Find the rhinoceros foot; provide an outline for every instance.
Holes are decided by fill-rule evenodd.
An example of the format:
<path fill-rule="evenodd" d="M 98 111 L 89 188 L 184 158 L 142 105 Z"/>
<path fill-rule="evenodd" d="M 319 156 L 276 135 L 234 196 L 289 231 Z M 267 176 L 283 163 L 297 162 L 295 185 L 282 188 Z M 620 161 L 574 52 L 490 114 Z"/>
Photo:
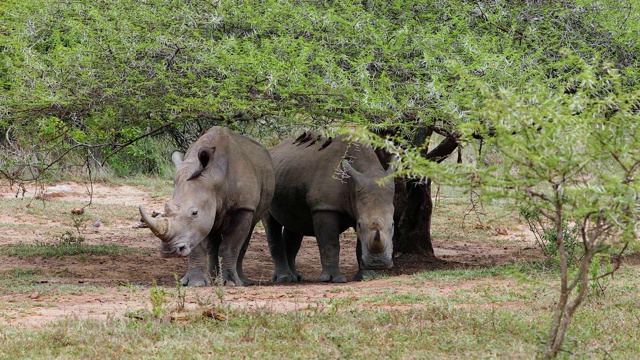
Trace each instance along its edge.
<path fill-rule="evenodd" d="M 364 270 L 360 269 L 353 278 L 354 281 L 362 281 L 368 279 L 372 279 L 381 277 L 381 275 L 377 274 L 375 271 L 371 270 Z"/>
<path fill-rule="evenodd" d="M 228 286 L 248 286 L 252 284 L 250 280 L 245 277 L 241 277 L 234 271 L 230 269 L 222 269 L 219 280 L 221 285 Z"/>
<path fill-rule="evenodd" d="M 338 271 L 339 272 L 329 272 L 323 271 L 320 276 L 319 280 L 322 282 L 347 283 L 347 279 L 346 276 L 342 273 Z"/>
<path fill-rule="evenodd" d="M 209 286 L 213 283 L 207 273 L 205 266 L 195 266 L 190 268 L 185 275 L 181 280 L 182 286 L 192 286 L 196 287 Z"/>
<path fill-rule="evenodd" d="M 303 276 L 297 273 L 293 273 L 279 274 L 274 274 L 272 277 L 272 282 L 277 283 L 283 283 L 300 282 L 304 281 L 304 280 Z"/>

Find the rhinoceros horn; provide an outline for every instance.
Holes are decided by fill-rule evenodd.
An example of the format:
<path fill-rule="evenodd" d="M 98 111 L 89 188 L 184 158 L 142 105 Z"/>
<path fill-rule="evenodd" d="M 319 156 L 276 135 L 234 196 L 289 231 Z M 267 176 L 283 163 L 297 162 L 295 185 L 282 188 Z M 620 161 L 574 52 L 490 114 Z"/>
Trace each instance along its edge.
<path fill-rule="evenodd" d="M 144 222 L 147 223 L 153 234 L 162 240 L 165 240 L 168 234 L 169 226 L 168 219 L 163 217 L 158 219 L 151 216 L 145 212 L 142 206 L 139 206 L 139 211 Z"/>
<path fill-rule="evenodd" d="M 178 206 L 177 206 L 171 202 L 166 202 L 165 205 L 165 215 L 166 217 L 170 217 L 175 215 L 178 214 L 179 210 Z"/>
<path fill-rule="evenodd" d="M 370 246 L 370 250 L 374 253 L 382 253 L 384 250 L 384 245 L 381 239 L 380 229 L 377 229 L 372 242 Z"/>

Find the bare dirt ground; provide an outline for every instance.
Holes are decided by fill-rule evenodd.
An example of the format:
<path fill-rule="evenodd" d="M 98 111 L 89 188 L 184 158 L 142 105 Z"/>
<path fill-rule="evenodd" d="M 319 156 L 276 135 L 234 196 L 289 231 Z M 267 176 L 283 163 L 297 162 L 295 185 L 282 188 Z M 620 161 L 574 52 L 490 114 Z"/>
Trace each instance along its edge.
<path fill-rule="evenodd" d="M 149 293 L 154 281 L 172 291 L 175 283 L 175 276 L 181 277 L 187 270 L 187 259 L 163 259 L 156 250 L 159 242 L 148 229 L 135 229 L 134 225 L 139 219 L 136 207 L 141 204 L 149 210 L 161 210 L 167 198 L 155 198 L 136 187 L 93 184 L 93 205 L 85 210 L 92 216 L 102 216 L 102 225 L 96 229 L 91 226 L 93 218 L 88 218 L 81 228 L 86 244 L 116 244 L 141 250 L 122 255 L 42 257 L 24 257 L 0 255 L 0 273 L 17 269 L 38 269 L 37 290 L 0 295 L 0 304 L 5 316 L 0 318 L 0 322 L 32 327 L 69 316 L 98 318 L 119 317 L 132 310 L 150 307 Z M 406 281 L 398 281 L 415 273 L 429 270 L 474 267 L 486 267 L 529 260 L 541 256 L 527 230 L 520 224 L 512 229 L 487 232 L 492 239 L 479 245 L 462 239 L 433 237 L 436 259 L 425 259 L 416 255 L 404 254 L 394 258 L 395 268 L 384 273 L 388 276 L 375 280 L 342 284 L 324 284 L 316 281 L 321 269 L 318 250 L 314 238 L 305 238 L 298 258 L 298 269 L 307 280 L 301 284 L 275 285 L 269 283 L 273 269 L 264 232 L 259 227 L 254 233 L 244 263 L 244 273 L 258 285 L 243 288 L 226 288 L 221 292 L 212 287 L 196 289 L 188 288 L 186 294 L 186 309 L 219 302 L 244 307 L 265 307 L 278 311 L 300 311 L 326 303 L 327 299 L 338 299 L 365 293 L 374 295 L 379 292 L 409 293 L 417 290 Z M 16 202 L 16 188 L 0 187 L 0 205 L 13 207 L 0 215 L 0 246 L 22 243 L 33 243 L 52 238 L 53 229 L 65 225 L 41 212 L 29 211 L 38 207 L 64 213 L 89 201 L 88 189 L 85 184 L 63 183 L 47 189 L 35 199 L 33 188 L 21 201 Z M 355 252 L 356 241 L 353 231 L 342 234 L 341 269 L 350 279 L 357 271 Z M 79 290 L 61 292 L 55 290 L 71 284 Z M 452 290 L 435 285 L 429 290 L 444 293 Z M 463 282 L 457 288 L 471 285 Z M 63 203 L 62 207 L 54 206 L 56 202 Z"/>

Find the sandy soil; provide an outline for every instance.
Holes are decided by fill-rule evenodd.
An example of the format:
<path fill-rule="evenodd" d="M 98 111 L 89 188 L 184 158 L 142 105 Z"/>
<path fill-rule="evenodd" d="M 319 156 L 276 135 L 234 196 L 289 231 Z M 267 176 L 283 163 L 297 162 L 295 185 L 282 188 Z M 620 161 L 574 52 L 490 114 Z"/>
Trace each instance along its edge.
<path fill-rule="evenodd" d="M 124 209 L 121 216 L 112 216 L 96 229 L 88 225 L 82 229 L 82 234 L 90 244 L 116 244 L 148 251 L 130 253 L 123 255 L 45 257 L 0 256 L 0 273 L 16 269 L 38 269 L 41 273 L 38 289 L 46 289 L 27 293 L 13 293 L 0 296 L 0 300 L 5 316 L 0 318 L 0 322 L 30 326 L 36 326 L 69 316 L 98 318 L 119 317 L 130 311 L 149 307 L 149 291 L 153 282 L 167 287 L 170 292 L 175 283 L 175 275 L 181 277 L 187 270 L 186 259 L 163 259 L 156 250 L 159 242 L 148 229 L 137 229 L 133 226 L 139 219 L 136 209 L 140 203 L 150 210 L 161 210 L 166 199 L 154 198 L 136 187 L 93 184 L 93 204 Z M 241 307 L 265 307 L 278 311 L 299 311 L 320 306 L 330 299 L 391 291 L 398 293 L 421 291 L 400 282 L 397 278 L 427 270 L 499 265 L 527 260 L 540 256 L 527 230 L 520 225 L 512 229 L 495 231 L 491 240 L 479 245 L 462 240 L 433 238 L 436 259 L 425 259 L 416 255 L 404 254 L 394 258 L 395 268 L 386 272 L 387 277 L 370 281 L 341 284 L 324 284 L 316 281 L 321 271 L 318 249 L 314 238 L 305 238 L 298 257 L 298 269 L 307 281 L 299 284 L 283 285 L 270 284 L 273 267 L 264 233 L 259 229 L 254 232 L 244 263 L 244 273 L 258 285 L 242 288 L 226 288 L 221 292 L 213 287 L 196 289 L 188 288 L 186 294 L 186 309 L 221 302 Z M 36 202 L 52 204 L 56 202 L 87 204 L 89 197 L 87 185 L 75 183 L 64 183 L 42 189 L 37 200 L 27 196 L 17 205 L 7 205 L 7 199 L 14 199 L 17 193 L 16 188 L 0 187 L 0 205 L 15 207 L 0 217 L 3 230 L 0 234 L 0 246 L 20 243 L 31 243 L 52 237 L 48 229 L 61 224 L 54 223 L 44 215 L 31 214 L 28 210 Z M 356 272 L 355 247 L 356 241 L 353 231 L 342 234 L 341 269 L 350 279 Z M 81 288 L 86 287 L 87 291 L 55 291 L 59 287 L 70 284 Z M 428 290 L 445 293 L 452 290 L 435 285 Z M 23 225 L 35 223 L 43 225 L 27 231 Z M 469 282 L 463 282 L 456 287 L 470 286 Z"/>

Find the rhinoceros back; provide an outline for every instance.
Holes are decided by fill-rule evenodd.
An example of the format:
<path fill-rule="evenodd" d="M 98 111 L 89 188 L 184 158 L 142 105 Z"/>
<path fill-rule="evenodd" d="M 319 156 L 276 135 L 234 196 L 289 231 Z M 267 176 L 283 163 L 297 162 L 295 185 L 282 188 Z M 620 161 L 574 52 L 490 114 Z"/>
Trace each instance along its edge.
<path fill-rule="evenodd" d="M 216 161 L 223 159 L 227 167 L 227 173 L 224 193 L 217 194 L 228 207 L 238 207 L 255 210 L 257 220 L 267 211 L 273 195 L 273 190 L 275 182 L 271 159 L 269 153 L 264 146 L 250 138 L 230 131 L 228 128 L 215 126 L 202 136 L 189 149 L 185 155 L 185 161 L 193 159 L 197 162 L 198 149 L 205 147 L 216 147 L 214 156 Z"/>
<path fill-rule="evenodd" d="M 276 220 L 292 231 L 306 235 L 313 236 L 312 213 L 319 211 L 332 211 L 344 214 L 344 221 L 341 225 L 342 231 L 352 225 L 354 215 L 349 194 L 349 188 L 345 179 L 341 179 L 344 175 L 340 165 L 344 158 L 359 162 L 362 169 L 368 167 L 370 162 L 373 168 L 383 170 L 372 148 L 345 141 L 342 137 L 332 138 L 305 133 L 307 138 L 286 139 L 281 143 L 269 150 L 273 161 L 276 180 L 274 199 L 270 211 Z"/>

